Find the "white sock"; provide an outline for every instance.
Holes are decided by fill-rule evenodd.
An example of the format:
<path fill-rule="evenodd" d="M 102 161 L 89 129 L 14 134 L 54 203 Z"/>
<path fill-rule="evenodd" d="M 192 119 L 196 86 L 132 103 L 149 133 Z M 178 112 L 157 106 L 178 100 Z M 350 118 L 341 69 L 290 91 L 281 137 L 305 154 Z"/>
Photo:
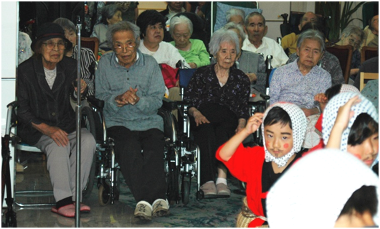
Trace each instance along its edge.
<path fill-rule="evenodd" d="M 222 183 L 226 185 L 227 185 L 227 181 L 226 178 L 217 178 L 216 183 L 217 184 Z"/>

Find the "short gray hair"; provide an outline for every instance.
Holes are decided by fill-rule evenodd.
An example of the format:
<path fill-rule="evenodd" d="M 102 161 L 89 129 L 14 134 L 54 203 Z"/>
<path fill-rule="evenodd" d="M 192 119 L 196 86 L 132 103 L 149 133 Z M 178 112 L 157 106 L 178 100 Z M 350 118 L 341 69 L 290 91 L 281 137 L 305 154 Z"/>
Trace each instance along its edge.
<path fill-rule="evenodd" d="M 353 34 L 357 35 L 360 39 L 360 42 L 359 47 L 365 38 L 365 34 L 363 30 L 359 27 L 354 25 L 349 25 L 343 30 L 341 35 L 340 38 L 340 40 L 343 36 L 347 37 L 352 34 Z"/>
<path fill-rule="evenodd" d="M 229 22 L 232 16 L 241 16 L 244 22 L 245 16 L 245 12 L 242 10 L 240 9 L 232 8 L 226 12 L 226 21 Z"/>
<path fill-rule="evenodd" d="M 170 21 L 170 26 L 169 31 L 171 35 L 173 35 L 174 29 L 176 25 L 181 24 L 187 24 L 190 32 L 190 35 L 192 35 L 193 31 L 193 24 L 190 19 L 183 15 L 179 15 L 181 16 L 173 16 Z"/>
<path fill-rule="evenodd" d="M 109 27 L 106 34 L 107 42 L 109 47 L 113 47 L 113 36 L 116 32 L 123 31 L 132 31 L 135 39 L 136 46 L 138 49 L 140 42 L 140 38 L 139 40 L 140 32 L 140 28 L 134 24 L 130 22 L 126 21 L 121 21 L 119 22 L 114 24 L 110 26 Z"/>
<path fill-rule="evenodd" d="M 240 53 L 239 40 L 237 35 L 234 31 L 222 29 L 220 29 L 216 31 L 211 38 L 209 45 L 209 48 L 210 54 L 214 55 L 214 56 L 219 52 L 221 43 L 226 42 L 231 42 L 235 44 L 235 47 L 237 55 Z"/>
<path fill-rule="evenodd" d="M 243 28 L 240 24 L 235 24 L 234 22 L 230 22 L 223 26 L 223 29 L 228 30 L 233 29 L 237 29 L 235 30 L 239 31 L 239 34 L 243 41 L 244 39 L 245 41 L 246 35 Z"/>
<path fill-rule="evenodd" d="M 266 23 L 265 17 L 260 13 L 255 11 L 253 12 L 252 12 L 248 15 L 246 17 L 244 23 L 246 27 L 248 27 L 249 19 L 254 16 L 258 16 L 262 18 L 263 19 L 263 23 L 264 27 Z"/>
<path fill-rule="evenodd" d="M 304 31 L 306 32 L 301 33 L 297 41 L 297 48 L 299 49 L 304 41 L 306 39 L 310 39 L 315 40 L 319 42 L 321 46 L 321 52 L 324 52 L 325 50 L 325 43 L 323 34 L 320 31 L 311 29 L 309 30 Z"/>
<path fill-rule="evenodd" d="M 108 25 L 108 23 L 107 19 L 111 19 L 116 13 L 118 11 L 122 12 L 120 7 L 118 5 L 114 4 L 108 4 L 110 5 L 105 5 L 102 9 L 101 13 L 102 17 L 100 22 L 106 25 Z"/>
<path fill-rule="evenodd" d="M 57 24 L 59 25 L 65 30 L 72 31 L 76 32 L 76 27 L 74 23 L 68 19 L 66 18 L 61 17 L 56 19 L 52 22 Z"/>

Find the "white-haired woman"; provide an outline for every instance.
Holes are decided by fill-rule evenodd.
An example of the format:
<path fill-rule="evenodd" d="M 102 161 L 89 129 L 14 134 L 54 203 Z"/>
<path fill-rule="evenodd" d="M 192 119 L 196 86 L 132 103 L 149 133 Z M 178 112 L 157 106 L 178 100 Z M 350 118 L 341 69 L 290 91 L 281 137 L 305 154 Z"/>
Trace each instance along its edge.
<path fill-rule="evenodd" d="M 236 23 L 234 24 L 239 24 L 244 27 L 245 12 L 243 10 L 234 8 L 232 8 L 226 12 L 226 21 L 227 23 L 232 22 Z"/>
<path fill-rule="evenodd" d="M 238 36 L 239 40 L 240 53 L 237 57 L 236 63 L 236 67 L 244 72 L 249 78 L 254 88 L 262 93 L 265 93 L 266 75 L 266 67 L 264 57 L 256 53 L 241 49 L 244 41 L 246 37 L 243 26 L 240 25 L 233 22 L 228 22 L 222 29 L 230 30 L 234 31 Z"/>
<path fill-rule="evenodd" d="M 202 40 L 196 39 L 190 39 L 193 32 L 193 25 L 190 19 L 183 15 L 178 16 L 174 16 L 170 21 L 170 27 L 169 31 L 174 41 L 169 42 L 177 48 L 182 57 L 185 58 L 186 62 L 190 65 L 191 68 L 196 68 L 208 65 L 210 64 L 209 54 Z"/>
<path fill-rule="evenodd" d="M 243 71 L 233 67 L 237 57 L 240 53 L 239 40 L 235 32 L 223 30 L 219 30 L 214 33 L 211 39 L 209 46 L 209 50 L 216 60 L 216 64 L 205 66 L 197 69 L 185 90 L 184 99 L 189 105 L 189 112 L 194 128 L 194 139 L 200 148 L 201 155 L 201 188 L 206 196 L 219 195 L 229 196 L 230 194 L 226 179 L 227 175 L 227 169 L 219 163 L 218 168 L 218 176 L 215 183 L 216 162 L 215 153 L 218 147 L 228 140 L 233 135 L 245 127 L 246 121 L 249 116 L 248 109 L 248 102 L 250 90 L 250 83 L 248 78 Z"/>

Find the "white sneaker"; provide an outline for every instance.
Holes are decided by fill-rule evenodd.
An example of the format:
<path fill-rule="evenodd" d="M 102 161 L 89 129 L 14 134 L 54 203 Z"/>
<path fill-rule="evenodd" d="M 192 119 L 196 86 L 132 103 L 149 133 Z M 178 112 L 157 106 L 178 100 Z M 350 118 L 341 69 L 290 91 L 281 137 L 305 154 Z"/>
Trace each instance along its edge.
<path fill-rule="evenodd" d="M 168 215 L 170 213 L 169 210 L 169 204 L 167 200 L 161 199 L 156 199 L 153 203 L 152 205 L 153 209 L 153 216 L 157 217 L 162 216 Z"/>
<path fill-rule="evenodd" d="M 134 216 L 141 219 L 148 220 L 152 220 L 152 207 L 148 202 L 144 201 L 139 201 L 136 206 L 134 213 Z"/>

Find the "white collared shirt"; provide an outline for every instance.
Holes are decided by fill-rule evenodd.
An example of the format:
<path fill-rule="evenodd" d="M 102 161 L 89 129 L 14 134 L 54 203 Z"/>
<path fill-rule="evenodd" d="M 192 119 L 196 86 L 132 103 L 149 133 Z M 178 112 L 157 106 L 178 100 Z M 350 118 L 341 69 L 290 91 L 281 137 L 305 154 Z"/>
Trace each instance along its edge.
<path fill-rule="evenodd" d="M 258 54 L 263 52 L 264 56 L 265 61 L 268 55 L 272 55 L 273 57 L 272 61 L 271 61 L 273 69 L 274 68 L 276 68 L 285 64 L 287 63 L 288 57 L 281 46 L 274 40 L 270 38 L 264 37 L 263 36 L 262 43 L 257 49 L 251 42 L 250 42 L 248 38 L 245 39 L 243 43 L 242 49 L 245 50 L 253 52 Z"/>

